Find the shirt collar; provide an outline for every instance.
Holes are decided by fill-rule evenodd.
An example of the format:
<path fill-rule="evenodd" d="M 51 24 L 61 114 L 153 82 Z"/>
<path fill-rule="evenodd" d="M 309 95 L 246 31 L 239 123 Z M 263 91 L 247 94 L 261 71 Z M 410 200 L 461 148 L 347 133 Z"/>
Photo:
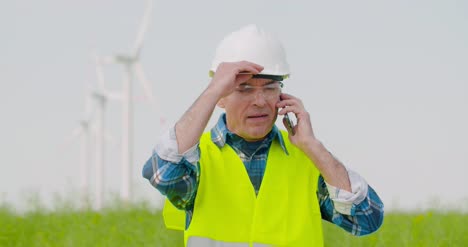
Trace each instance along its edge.
<path fill-rule="evenodd" d="M 226 142 L 228 135 L 232 135 L 234 134 L 228 130 L 226 123 L 226 115 L 224 112 L 219 118 L 217 123 L 216 124 L 211 130 L 211 138 L 213 142 L 214 143 L 220 148 L 222 148 L 226 143 Z M 273 134 L 273 139 L 272 137 L 273 142 L 276 139 L 285 153 L 288 154 L 281 132 L 279 130 L 276 125 L 273 125 L 273 127 L 271 131 Z"/>

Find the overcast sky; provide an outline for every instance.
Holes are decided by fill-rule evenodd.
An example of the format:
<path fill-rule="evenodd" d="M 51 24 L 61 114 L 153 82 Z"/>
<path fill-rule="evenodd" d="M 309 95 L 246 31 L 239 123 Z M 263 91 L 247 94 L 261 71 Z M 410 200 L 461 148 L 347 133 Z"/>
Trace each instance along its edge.
<path fill-rule="evenodd" d="M 141 176 L 141 168 L 150 155 L 159 134 L 175 122 L 209 82 L 208 71 L 217 44 L 226 34 L 247 24 L 254 23 L 276 34 L 284 43 L 293 75 L 286 82 L 285 91 L 300 97 L 311 115 L 316 136 L 347 166 L 360 173 L 379 194 L 388 208 L 427 208 L 438 198 L 440 204 L 466 208 L 468 203 L 466 176 L 468 169 L 468 3 L 464 1 L 402 1 L 207 1 L 194 1 L 155 1 L 151 21 L 144 44 L 141 61 L 161 110 L 156 110 L 141 101 L 135 103 L 135 151 L 132 169 L 134 198 L 160 202 L 161 196 Z M 45 203 L 51 204 L 55 196 L 75 198 L 79 182 L 79 139 L 69 140 L 71 133 L 84 113 L 84 99 L 87 83 L 97 84 L 92 54 L 109 55 L 130 51 L 145 7 L 145 1 L 92 1 L 26 0 L 22 1 L 0 1 L 0 110 L 1 114 L 0 143 L 0 199 L 12 203 L 18 208 L 25 207 L 25 201 L 31 194 L 38 193 Z M 106 118 L 107 130 L 113 138 L 106 148 L 105 182 L 108 201 L 119 190 L 120 168 L 121 107 L 118 101 L 110 101 L 107 106 Z M 118 92 L 122 86 L 123 68 L 116 65 L 107 65 L 104 70 L 108 87 Z M 134 83 L 135 97 L 143 95 L 140 84 Z M 166 125 L 159 124 L 160 116 L 166 119 Z M 210 126 L 221 112 L 217 110 Z M 94 169 L 89 177 L 94 182 Z"/>

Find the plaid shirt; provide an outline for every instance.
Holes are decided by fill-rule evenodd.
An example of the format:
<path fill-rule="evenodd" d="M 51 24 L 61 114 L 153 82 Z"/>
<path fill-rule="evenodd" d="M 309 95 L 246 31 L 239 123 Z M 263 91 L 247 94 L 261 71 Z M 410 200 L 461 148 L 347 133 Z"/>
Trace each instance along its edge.
<path fill-rule="evenodd" d="M 358 190 L 355 194 L 335 188 L 324 181 L 323 177 L 319 175 L 317 194 L 323 219 L 337 225 L 352 234 L 362 236 L 376 231 L 383 222 L 383 203 L 373 189 L 357 174 L 348 170 L 353 191 Z M 178 208 L 186 211 L 186 228 L 189 226 L 193 213 L 200 173 L 199 160 L 200 151 L 197 144 L 182 155 L 175 154 L 173 150 L 165 149 L 160 145 L 176 145 L 175 134 L 173 130 L 170 139 L 156 146 L 154 153 L 143 167 L 143 176 Z M 287 155 L 287 151 L 282 136 L 275 125 L 272 130 L 263 140 L 256 142 L 247 142 L 227 129 L 225 122 L 225 114 L 223 114 L 216 125 L 211 130 L 212 141 L 219 147 L 226 145 L 231 146 L 242 160 L 256 193 L 258 193 L 265 170 L 268 151 L 272 141 L 277 140 Z M 351 199 L 340 198 L 340 194 L 347 193 Z"/>

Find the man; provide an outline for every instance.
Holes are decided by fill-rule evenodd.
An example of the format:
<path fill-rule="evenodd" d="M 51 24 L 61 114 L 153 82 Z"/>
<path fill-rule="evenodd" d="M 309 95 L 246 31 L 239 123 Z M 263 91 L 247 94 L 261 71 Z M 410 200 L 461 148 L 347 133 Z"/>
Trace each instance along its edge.
<path fill-rule="evenodd" d="M 157 144 L 153 154 L 143 168 L 143 174 L 172 204 L 166 203 L 164 210 L 166 225 L 173 228 L 185 230 L 185 246 L 323 246 L 321 219 L 335 224 L 354 235 L 364 235 L 376 231 L 383 222 L 383 204 L 373 189 L 356 173 L 344 167 L 315 137 L 309 116 L 300 99 L 281 91 L 283 80 L 289 76 L 289 68 L 283 47 L 277 39 L 252 24 L 226 36 L 218 47 L 210 73 L 213 79 L 199 97 L 174 126 Z M 203 133 L 216 105 L 226 110 L 211 131 Z M 274 124 L 278 115 L 282 117 L 293 113 L 297 120 L 296 126 L 290 126 L 287 120 L 282 120 L 289 132 L 279 130 Z M 185 225 L 181 227 L 176 216 L 184 211 Z"/>

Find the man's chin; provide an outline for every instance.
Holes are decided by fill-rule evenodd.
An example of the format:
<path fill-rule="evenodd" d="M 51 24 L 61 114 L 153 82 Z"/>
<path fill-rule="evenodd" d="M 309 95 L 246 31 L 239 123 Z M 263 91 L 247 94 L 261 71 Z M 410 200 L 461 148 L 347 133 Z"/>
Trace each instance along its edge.
<path fill-rule="evenodd" d="M 247 133 L 248 136 L 244 137 L 243 138 L 248 141 L 256 141 L 264 139 L 268 134 L 270 132 L 271 128 L 269 129 L 261 128 L 263 129 L 255 129 Z"/>

